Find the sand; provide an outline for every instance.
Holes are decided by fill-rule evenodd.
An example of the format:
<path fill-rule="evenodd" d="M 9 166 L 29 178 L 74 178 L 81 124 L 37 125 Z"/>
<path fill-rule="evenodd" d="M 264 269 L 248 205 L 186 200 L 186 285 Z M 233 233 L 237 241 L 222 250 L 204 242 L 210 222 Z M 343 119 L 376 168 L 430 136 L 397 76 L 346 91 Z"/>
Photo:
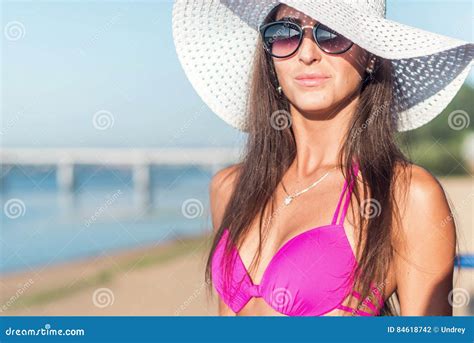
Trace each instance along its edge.
<path fill-rule="evenodd" d="M 205 265 L 205 253 L 209 246 L 208 237 L 201 237 L 194 240 L 180 240 L 161 246 L 153 246 L 115 254 L 100 256 L 93 259 L 64 264 L 49 268 L 39 273 L 21 273 L 1 279 L 2 293 L 2 315 L 62 315 L 66 316 L 79 315 L 89 316 L 108 315 L 157 315 L 182 315 L 186 316 L 203 315 L 217 315 L 217 303 L 213 297 L 207 299 L 203 272 Z M 22 294 L 17 296 L 19 289 Z"/>

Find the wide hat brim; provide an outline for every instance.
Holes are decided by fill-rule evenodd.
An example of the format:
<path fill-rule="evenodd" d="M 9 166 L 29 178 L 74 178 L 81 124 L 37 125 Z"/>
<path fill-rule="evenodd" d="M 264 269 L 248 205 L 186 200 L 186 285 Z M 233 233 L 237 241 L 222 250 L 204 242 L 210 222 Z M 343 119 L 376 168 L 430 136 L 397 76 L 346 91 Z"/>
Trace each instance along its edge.
<path fill-rule="evenodd" d="M 429 122 L 445 109 L 459 90 L 474 64 L 474 44 L 405 25 L 385 18 L 385 7 L 383 2 L 375 0 L 364 1 L 328 0 L 262 0 L 258 1 L 226 0 L 176 0 L 173 7 L 173 37 L 177 54 L 185 73 L 195 90 L 212 111 L 230 125 L 244 132 L 248 131 L 246 111 L 252 73 L 252 63 L 259 37 L 258 28 L 270 11 L 280 3 L 293 7 L 345 36 L 362 48 L 380 57 L 391 60 L 394 80 L 394 104 L 391 110 L 398 131 L 412 130 Z"/>

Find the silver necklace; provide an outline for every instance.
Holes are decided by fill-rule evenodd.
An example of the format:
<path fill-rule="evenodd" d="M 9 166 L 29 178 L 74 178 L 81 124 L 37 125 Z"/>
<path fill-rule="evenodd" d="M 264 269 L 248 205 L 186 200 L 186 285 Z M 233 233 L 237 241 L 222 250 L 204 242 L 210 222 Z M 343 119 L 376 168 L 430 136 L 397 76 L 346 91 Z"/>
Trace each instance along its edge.
<path fill-rule="evenodd" d="M 314 187 L 326 177 L 332 170 L 332 169 L 330 171 L 329 171 L 308 187 L 302 190 L 291 195 L 288 193 L 282 181 L 282 186 L 284 190 L 287 195 L 284 200 L 284 203 L 286 206 L 290 204 L 293 200 L 295 198 L 308 191 Z M 338 167 L 336 167 L 332 168 L 335 169 Z"/>

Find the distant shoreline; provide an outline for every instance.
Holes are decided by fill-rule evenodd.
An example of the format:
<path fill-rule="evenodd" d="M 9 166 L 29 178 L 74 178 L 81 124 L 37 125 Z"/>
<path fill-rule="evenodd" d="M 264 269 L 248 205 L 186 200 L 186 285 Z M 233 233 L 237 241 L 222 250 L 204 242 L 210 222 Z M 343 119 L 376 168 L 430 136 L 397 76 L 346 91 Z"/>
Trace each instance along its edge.
<path fill-rule="evenodd" d="M 129 273 L 146 267 L 155 267 L 192 253 L 203 252 L 208 242 L 208 237 L 204 235 L 199 236 L 178 238 L 160 243 L 150 244 L 125 250 L 121 249 L 110 253 L 104 253 L 99 256 L 84 258 L 78 260 L 62 262 L 46 268 L 39 273 L 35 270 L 9 273 L 0 277 L 2 288 L 0 303 L 0 314 L 13 315 L 22 308 L 26 308 L 44 305 L 70 297 L 85 290 L 109 283 L 121 275 Z M 76 271 L 81 271 L 79 275 Z"/>

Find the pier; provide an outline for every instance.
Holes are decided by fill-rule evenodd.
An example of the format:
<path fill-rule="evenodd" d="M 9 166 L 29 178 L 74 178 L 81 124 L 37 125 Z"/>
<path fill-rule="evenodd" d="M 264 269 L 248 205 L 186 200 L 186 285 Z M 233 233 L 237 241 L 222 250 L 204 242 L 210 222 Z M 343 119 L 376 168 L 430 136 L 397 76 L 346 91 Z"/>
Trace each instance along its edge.
<path fill-rule="evenodd" d="M 236 163 L 240 156 L 240 150 L 233 148 L 178 148 L 134 149 L 112 148 L 2 148 L 0 152 L 0 166 L 4 171 L 0 176 L 6 174 L 5 170 L 13 166 L 33 166 L 44 167 L 50 166 L 56 168 L 56 182 L 59 193 L 73 195 L 75 187 L 75 167 L 81 165 L 93 165 L 110 167 L 131 168 L 134 190 L 141 202 L 148 203 L 151 189 L 151 166 L 195 166 L 208 170 L 213 174 L 223 167 Z M 0 185 L 3 185 L 2 179 Z"/>

